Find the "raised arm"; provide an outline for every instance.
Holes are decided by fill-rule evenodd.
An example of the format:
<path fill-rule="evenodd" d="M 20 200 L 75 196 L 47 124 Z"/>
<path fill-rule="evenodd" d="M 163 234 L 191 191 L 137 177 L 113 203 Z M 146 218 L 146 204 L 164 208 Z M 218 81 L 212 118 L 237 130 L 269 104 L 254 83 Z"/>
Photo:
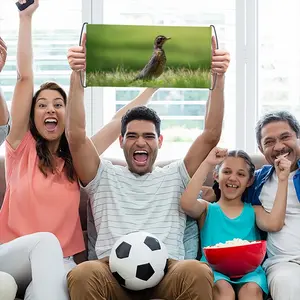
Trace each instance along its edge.
<path fill-rule="evenodd" d="M 134 99 L 116 113 L 110 122 L 103 127 L 91 138 L 100 156 L 114 141 L 115 141 L 120 134 L 121 130 L 121 119 L 126 112 L 130 109 L 138 106 L 142 106 L 147 104 L 157 89 L 153 88 L 147 88 Z"/>
<path fill-rule="evenodd" d="M 86 65 L 85 36 L 85 34 L 81 46 L 71 48 L 68 53 L 68 59 L 70 66 L 73 70 L 71 75 L 69 95 L 68 97 L 66 109 L 66 126 L 65 130 L 71 153 L 75 170 L 79 178 L 83 185 L 87 185 L 96 175 L 100 163 L 100 159 L 96 149 L 91 140 L 87 137 L 86 132 L 85 112 L 84 103 L 84 90 L 81 84 L 80 77 L 80 70 L 84 70 Z"/>
<path fill-rule="evenodd" d="M 12 100 L 11 113 L 11 128 L 7 140 L 13 148 L 17 148 L 26 132 L 28 131 L 29 125 L 29 120 L 33 94 L 33 86 L 32 53 L 32 16 L 39 4 L 39 0 L 35 0 L 34 3 L 19 13 L 19 30 L 17 52 L 17 73 L 18 71 L 17 81 Z"/>
<path fill-rule="evenodd" d="M 66 129 L 66 133 L 73 159 L 75 169 L 79 178 L 84 185 L 88 184 L 96 175 L 98 169 L 101 162 L 99 155 L 103 153 L 118 137 L 120 133 L 121 119 L 128 109 L 140 105 L 146 105 L 151 96 L 157 89 L 147 89 L 131 102 L 127 105 L 118 111 L 111 121 L 106 125 L 96 134 L 90 140 L 86 135 L 85 113 L 84 110 L 84 91 L 81 85 L 80 80 L 79 70 L 85 69 L 86 58 L 85 51 L 85 35 L 83 41 L 83 46 L 71 48 L 68 53 L 68 61 L 73 71 L 71 77 L 71 82 L 69 96 L 67 104 Z"/>
<path fill-rule="evenodd" d="M 290 173 L 291 162 L 286 158 L 282 156 L 275 160 L 274 164 L 278 179 L 278 185 L 275 200 L 272 209 L 270 213 L 266 212 L 262 206 L 254 206 L 255 211 L 256 215 L 256 222 L 258 227 L 262 230 L 268 232 L 276 232 L 282 229 L 284 223 L 286 212 L 287 199 L 288 185 L 288 177 Z"/>
<path fill-rule="evenodd" d="M 4 98 L 4 96 L 0 86 L 0 126 L 6 125 L 8 123 L 9 115 L 9 114 L 6 102 Z M 2 38 L 0 36 L 0 74 L 5 64 L 7 55 L 7 48 Z"/>
<path fill-rule="evenodd" d="M 212 38 L 212 73 L 214 73 L 216 77 L 216 86 L 210 93 L 207 106 L 204 129 L 202 133 L 193 143 L 184 159 L 185 165 L 190 176 L 192 177 L 209 152 L 218 144 L 221 135 L 224 110 L 224 89 L 225 73 L 229 65 L 230 59 L 229 53 L 223 50 L 216 49 L 216 43 L 215 38 Z"/>
<path fill-rule="evenodd" d="M 188 184 L 181 198 L 180 203 L 183 210 L 190 216 L 195 219 L 199 219 L 204 212 L 206 211 L 207 207 L 207 202 L 202 200 L 198 200 L 198 196 L 201 190 L 206 179 L 208 173 L 212 171 L 215 166 L 222 161 L 223 161 L 227 154 L 227 150 L 224 149 L 214 148 L 209 154 L 205 160 L 201 163 L 197 170 Z"/>

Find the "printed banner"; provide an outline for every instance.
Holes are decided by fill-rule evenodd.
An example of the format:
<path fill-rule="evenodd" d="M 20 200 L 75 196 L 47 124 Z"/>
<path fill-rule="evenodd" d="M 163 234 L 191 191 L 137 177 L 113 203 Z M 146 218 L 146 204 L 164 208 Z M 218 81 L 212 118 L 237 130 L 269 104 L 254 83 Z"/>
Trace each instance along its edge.
<path fill-rule="evenodd" d="M 153 87 L 176 88 L 211 88 L 211 76 L 210 72 L 211 64 L 211 47 L 212 27 L 156 26 L 114 25 L 92 24 L 87 24 L 86 31 L 87 37 L 86 46 L 87 50 L 86 57 L 87 61 L 86 72 L 86 86 L 117 87 Z"/>

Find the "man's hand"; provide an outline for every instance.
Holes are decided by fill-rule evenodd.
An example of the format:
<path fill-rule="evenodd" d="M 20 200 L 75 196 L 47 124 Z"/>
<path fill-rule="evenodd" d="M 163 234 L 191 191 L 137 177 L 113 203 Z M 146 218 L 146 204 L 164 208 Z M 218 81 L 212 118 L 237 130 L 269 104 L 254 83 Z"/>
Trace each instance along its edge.
<path fill-rule="evenodd" d="M 70 66 L 73 71 L 78 71 L 85 70 L 86 66 L 86 34 L 84 34 L 82 40 L 81 46 L 74 46 L 69 49 L 67 54 L 68 62 Z"/>
<path fill-rule="evenodd" d="M 222 50 L 218 49 L 217 50 L 216 39 L 213 35 L 212 40 L 212 56 L 211 71 L 213 74 L 222 75 L 227 71 L 230 61 L 230 54 L 226 50 Z"/>
<path fill-rule="evenodd" d="M 7 47 L 5 43 L 1 37 L 0 38 L 0 72 L 1 72 L 5 64 L 7 56 Z"/>

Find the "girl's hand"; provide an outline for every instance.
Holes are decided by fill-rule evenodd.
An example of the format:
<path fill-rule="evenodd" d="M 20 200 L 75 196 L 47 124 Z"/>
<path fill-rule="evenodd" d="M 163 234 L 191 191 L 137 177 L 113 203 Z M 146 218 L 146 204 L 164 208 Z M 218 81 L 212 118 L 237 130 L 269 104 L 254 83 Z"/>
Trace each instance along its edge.
<path fill-rule="evenodd" d="M 34 0 L 34 3 L 28 6 L 25 10 L 21 11 L 19 11 L 20 18 L 22 16 L 31 17 L 37 8 L 38 8 L 39 4 L 39 0 Z M 21 4 L 25 4 L 28 0 L 19 0 L 18 2 Z"/>
<path fill-rule="evenodd" d="M 213 148 L 204 161 L 208 164 L 213 167 L 221 163 L 227 157 L 228 151 L 227 149 L 215 147 L 216 148 Z"/>
<path fill-rule="evenodd" d="M 286 154 L 278 157 L 274 162 L 275 169 L 279 180 L 283 181 L 287 180 L 290 173 L 291 163 L 286 157 L 288 155 Z"/>

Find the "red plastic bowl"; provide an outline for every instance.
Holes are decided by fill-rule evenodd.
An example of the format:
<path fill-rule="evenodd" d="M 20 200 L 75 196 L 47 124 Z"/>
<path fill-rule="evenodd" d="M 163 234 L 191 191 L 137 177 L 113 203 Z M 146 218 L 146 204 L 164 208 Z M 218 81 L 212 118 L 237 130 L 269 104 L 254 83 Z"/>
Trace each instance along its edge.
<path fill-rule="evenodd" d="M 214 270 L 224 274 L 231 278 L 239 278 L 250 272 L 254 271 L 262 262 L 265 256 L 266 252 L 266 241 L 257 241 L 250 244 L 234 246 L 224 247 L 209 247 L 203 249 L 205 257 Z"/>

